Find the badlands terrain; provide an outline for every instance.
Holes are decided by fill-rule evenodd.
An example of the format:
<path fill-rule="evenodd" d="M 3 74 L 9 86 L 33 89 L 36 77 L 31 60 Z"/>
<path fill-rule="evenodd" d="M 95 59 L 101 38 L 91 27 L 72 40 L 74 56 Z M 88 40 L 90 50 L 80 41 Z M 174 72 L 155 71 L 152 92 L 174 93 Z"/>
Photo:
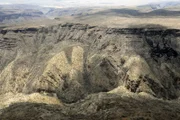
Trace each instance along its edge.
<path fill-rule="evenodd" d="M 0 6 L 0 82 L 0 120 L 179 120 L 180 118 L 180 22 L 180 4 L 149 5 L 132 7 L 112 7 L 68 8 L 57 9 L 53 8 L 45 8 L 38 6 L 13 5 Z"/>

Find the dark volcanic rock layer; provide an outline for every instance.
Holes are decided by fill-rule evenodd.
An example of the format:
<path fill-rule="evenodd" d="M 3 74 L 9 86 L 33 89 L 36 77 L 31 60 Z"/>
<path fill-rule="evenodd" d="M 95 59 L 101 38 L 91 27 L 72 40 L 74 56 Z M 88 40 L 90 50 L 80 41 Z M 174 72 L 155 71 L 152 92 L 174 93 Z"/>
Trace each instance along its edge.
<path fill-rule="evenodd" d="M 37 92 L 51 96 L 56 96 L 63 102 L 72 104 L 63 108 L 66 114 L 57 107 L 58 115 L 51 120 L 60 119 L 61 114 L 67 119 L 76 115 L 83 119 L 120 119 L 124 118 L 135 119 L 162 119 L 165 114 L 170 115 L 168 118 L 178 118 L 180 113 L 179 102 L 163 102 L 155 99 L 160 98 L 167 100 L 176 100 L 180 95 L 180 36 L 180 30 L 175 29 L 141 28 L 126 28 L 122 29 L 110 28 L 105 28 L 79 24 L 68 24 L 70 23 L 43 28 L 11 29 L 4 29 L 0 31 L 0 95 L 11 92 L 16 94 L 20 93 L 29 94 Z M 47 106 L 42 104 L 28 104 L 24 103 L 11 106 L 2 112 L 2 118 L 10 120 L 9 114 L 15 115 L 14 119 L 23 119 L 23 117 L 18 116 L 13 109 L 24 109 L 21 116 L 31 115 L 26 119 L 31 119 L 34 115 L 25 112 L 32 107 L 33 112 L 37 107 L 51 111 L 56 111 L 56 107 Z M 150 100 L 142 98 L 135 98 L 132 96 L 137 94 L 140 95 L 154 96 L 154 99 Z M 123 90 L 124 90 L 133 97 L 121 98 Z M 163 113 L 155 113 L 156 108 L 150 105 L 156 106 L 156 103 L 160 105 L 157 109 Z M 89 107 L 97 110 L 88 112 Z M 103 97 L 97 98 L 101 93 Z M 84 102 L 76 102 L 83 99 Z M 138 115 L 138 110 L 142 115 Z M 145 108 L 150 107 L 149 111 Z M 167 109 L 164 107 L 167 103 Z M 119 110 L 120 113 L 114 112 Z M 90 94 L 97 93 L 94 95 Z M 127 112 L 122 112 L 124 110 Z"/>

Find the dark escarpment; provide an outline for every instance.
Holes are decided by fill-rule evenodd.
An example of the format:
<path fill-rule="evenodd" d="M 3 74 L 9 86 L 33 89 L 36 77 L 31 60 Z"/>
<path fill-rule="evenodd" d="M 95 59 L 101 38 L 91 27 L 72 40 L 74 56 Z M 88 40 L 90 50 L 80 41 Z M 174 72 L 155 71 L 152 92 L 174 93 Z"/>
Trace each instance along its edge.
<path fill-rule="evenodd" d="M 73 115 L 78 115 L 84 119 L 88 114 L 93 116 L 98 119 L 109 119 L 107 118 L 98 118 L 99 115 L 105 114 L 109 109 L 109 113 L 116 110 L 121 110 L 114 106 L 118 105 L 124 107 L 128 106 L 127 111 L 135 104 L 144 104 L 146 99 L 139 98 L 139 101 L 135 100 L 139 96 L 147 96 L 154 100 L 154 104 L 152 101 L 139 112 L 142 113 L 145 108 L 157 103 L 162 104 L 158 110 L 164 110 L 163 105 L 166 103 L 162 103 L 156 99 L 173 100 L 177 100 L 180 96 L 180 39 L 180 30 L 176 29 L 144 28 L 107 28 L 78 24 L 72 24 L 68 23 L 42 28 L 30 28 L 8 29 L 0 30 L 0 94 L 12 93 L 17 94 L 21 93 L 26 94 L 39 93 L 54 97 L 56 97 L 64 103 L 71 103 L 70 108 L 66 106 L 65 108 L 73 119 Z M 177 119 L 179 111 L 180 111 L 178 107 L 174 107 L 175 103 L 167 102 L 167 115 L 169 112 L 171 117 L 175 116 Z M 138 117 L 135 119 L 140 119 L 140 117 L 150 119 L 150 115 L 147 110 L 146 113 L 141 115 L 132 114 L 130 115 Z M 131 99 L 131 97 L 120 99 L 126 92 L 128 96 L 132 96 L 132 104 L 125 99 Z M 114 113 L 115 116 L 110 116 L 112 119 L 123 118 L 123 114 L 121 117 L 118 113 Z M 10 107 L 23 108 L 24 104 L 19 104 Z M 27 104 L 27 110 L 34 104 Z M 91 110 L 97 108 L 98 113 L 97 114 Z M 165 114 L 159 114 L 159 117 L 153 119 L 163 118 L 161 117 Z M 174 109 L 175 114 L 172 114 L 171 105 Z M 2 112 L 5 118 L 7 119 L 6 112 Z M 116 101 L 122 101 L 123 105 L 122 105 Z M 57 108 L 57 111 L 64 113 Z M 125 119 L 128 115 L 128 112 L 126 113 Z M 100 98 L 97 96 L 103 94 Z M 11 112 L 16 115 L 15 111 Z M 52 111 L 56 111 L 54 107 Z M 63 115 L 67 118 L 67 114 Z M 153 107 L 152 110 L 157 109 Z M 41 105 L 36 106 L 43 107 Z M 76 106 L 78 110 L 75 110 Z M 136 111 L 134 107 L 133 111 Z M 154 115 L 157 113 L 151 113 Z"/>

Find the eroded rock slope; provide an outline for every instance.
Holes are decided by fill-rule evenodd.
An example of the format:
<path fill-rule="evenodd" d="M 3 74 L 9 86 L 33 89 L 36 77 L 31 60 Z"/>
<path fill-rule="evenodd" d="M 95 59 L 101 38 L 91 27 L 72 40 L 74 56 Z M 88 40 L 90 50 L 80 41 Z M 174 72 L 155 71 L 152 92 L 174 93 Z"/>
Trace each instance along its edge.
<path fill-rule="evenodd" d="M 156 99 L 173 100 L 177 100 L 180 95 L 180 30 L 176 29 L 169 29 L 151 28 L 147 29 L 143 28 L 123 28 L 125 29 L 107 28 L 100 27 L 78 24 L 72 24 L 68 23 L 59 25 L 42 28 L 31 28 L 5 29 L 1 30 L 0 39 L 0 94 L 12 93 L 17 94 L 21 93 L 25 94 L 38 93 L 57 98 L 64 103 L 72 103 L 70 112 L 72 116 L 75 115 L 83 116 L 83 120 L 89 114 L 87 107 L 82 107 L 90 101 L 89 105 L 98 103 L 92 107 L 100 105 L 104 110 L 108 109 L 109 111 L 108 105 L 113 103 L 113 107 L 119 104 L 117 101 L 127 102 L 126 98 L 120 99 L 125 90 L 129 96 L 137 95 L 155 99 L 155 102 L 161 104 L 159 110 L 164 110 L 162 103 Z M 169 113 L 177 119 L 180 110 L 178 107 L 174 108 L 176 114 L 172 114 L 171 106 L 175 107 L 174 103 L 167 103 Z M 100 92 L 104 92 L 104 97 L 100 98 L 100 101 L 94 101 Z M 83 106 L 73 113 L 72 106 L 76 107 L 76 104 Z M 110 119 L 116 119 L 121 118 L 119 114 L 117 114 Z M 151 118 L 151 116 L 147 117 L 148 113 L 142 115 L 142 118 Z M 103 113 L 93 113 L 94 116 L 101 115 L 101 117 Z M 108 99 L 104 104 L 107 106 L 103 107 L 103 103 L 104 99 Z M 82 99 L 86 102 L 75 103 Z M 3 111 L 4 119 L 8 116 Z M 141 102 L 139 102 L 141 105 L 143 100 L 145 99 L 139 98 Z M 138 103 L 132 96 L 132 101 L 133 101 Z M 68 107 L 63 109 L 65 110 L 69 111 Z M 109 119 L 107 118 L 96 118 L 99 119 Z M 131 114 L 132 119 L 135 114 Z M 94 98 L 93 97 L 92 93 L 95 93 Z M 109 99 L 110 95 L 113 99 Z M 129 106 L 127 111 L 131 109 Z M 11 114 L 15 114 L 13 110 Z M 159 119 L 164 115 L 160 115 Z M 177 106 L 180 104 L 177 101 Z M 152 113 L 153 115 L 157 113 Z"/>

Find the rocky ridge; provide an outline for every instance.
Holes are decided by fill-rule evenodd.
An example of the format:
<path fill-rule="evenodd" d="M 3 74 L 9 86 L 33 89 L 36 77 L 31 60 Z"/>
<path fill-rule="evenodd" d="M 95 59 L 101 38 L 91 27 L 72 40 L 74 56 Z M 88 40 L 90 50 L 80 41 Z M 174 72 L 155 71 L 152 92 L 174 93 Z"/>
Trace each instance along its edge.
<path fill-rule="evenodd" d="M 52 119 L 59 119 L 64 116 L 64 119 L 70 119 L 77 115 L 78 119 L 88 119 L 109 119 L 106 115 L 112 115 L 111 119 L 125 118 L 133 119 L 157 119 L 162 118 L 165 114 L 169 115 L 168 120 L 170 117 L 178 118 L 180 110 L 178 100 L 180 96 L 180 45 L 180 29 L 150 28 L 108 28 L 85 25 L 68 23 L 41 28 L 29 28 L 7 29 L 5 28 L 0 31 L 0 78 L 0 94 L 3 95 L 7 93 L 20 94 L 30 94 L 37 93 L 44 96 L 50 96 L 59 99 L 66 106 L 62 107 L 58 106 L 54 107 L 50 105 L 26 103 L 19 103 L 3 110 L 1 115 L 4 120 L 6 119 L 10 120 L 9 113 L 16 116 L 12 118 L 23 119 L 25 116 L 31 120 L 32 114 L 26 114 L 27 110 L 34 106 L 34 111 L 39 106 L 40 111 L 44 109 L 48 111 L 57 111 L 59 115 Z M 12 109 L 24 109 L 22 117 L 18 116 Z M 130 112 L 122 112 L 123 108 L 126 111 L 134 111 L 139 110 L 140 114 L 134 114 Z M 156 118 L 156 109 L 163 112 Z M 160 105 L 158 108 L 149 106 L 156 105 L 156 103 Z M 177 102 L 166 102 L 163 100 L 169 100 Z M 50 112 L 49 116 L 53 116 L 56 112 L 51 114 Z M 120 113 L 114 112 L 114 110 L 121 111 Z M 150 112 L 145 108 L 150 107 Z M 165 103 L 168 107 L 164 108 Z M 38 120 L 40 116 L 36 116 Z M 121 97 L 123 96 L 130 96 L 128 97 Z"/>

